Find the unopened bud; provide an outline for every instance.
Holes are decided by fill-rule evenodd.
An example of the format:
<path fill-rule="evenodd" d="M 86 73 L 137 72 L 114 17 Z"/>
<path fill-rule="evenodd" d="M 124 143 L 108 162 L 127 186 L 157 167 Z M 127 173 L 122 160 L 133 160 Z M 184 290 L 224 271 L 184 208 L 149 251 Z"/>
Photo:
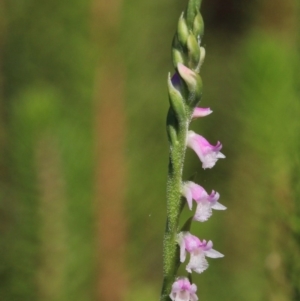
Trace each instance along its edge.
<path fill-rule="evenodd" d="M 177 68 L 180 75 L 183 79 L 189 88 L 191 88 L 191 90 L 195 90 L 194 89 L 197 83 L 196 78 L 196 73 L 184 65 L 180 63 L 178 63 Z"/>
<path fill-rule="evenodd" d="M 193 23 L 193 32 L 194 34 L 197 38 L 198 43 L 200 44 L 201 39 L 204 33 L 204 22 L 202 16 L 198 10 Z"/>
<path fill-rule="evenodd" d="M 184 101 L 183 97 L 180 92 L 180 78 L 178 74 L 176 73 L 173 75 L 172 80 L 169 72 L 168 79 L 168 83 L 169 97 L 170 105 L 175 113 L 178 119 L 178 120 L 182 120 L 186 117 L 185 110 Z"/>
<path fill-rule="evenodd" d="M 187 43 L 188 52 L 189 56 L 189 62 L 192 68 L 195 69 L 196 69 L 199 63 L 200 57 L 200 48 L 194 35 L 191 33 L 188 38 Z"/>
<path fill-rule="evenodd" d="M 201 98 L 202 94 L 202 81 L 200 75 L 183 65 L 183 64 L 179 63 L 177 66 L 178 71 L 182 79 L 183 79 L 187 86 L 189 92 L 188 103 L 193 109 L 196 105 L 197 105 Z"/>
<path fill-rule="evenodd" d="M 185 64 L 186 62 L 185 56 L 182 50 L 181 51 L 182 47 L 178 39 L 178 35 L 175 35 L 175 36 L 172 43 L 172 56 L 174 67 L 176 68 L 178 63 L 180 63 Z"/>
<path fill-rule="evenodd" d="M 189 31 L 187 26 L 186 21 L 184 17 L 184 13 L 182 13 L 180 17 L 178 22 L 178 26 L 177 30 L 178 38 L 179 42 L 184 46 L 186 45 L 189 34 Z"/>
<path fill-rule="evenodd" d="M 175 69 L 179 62 L 180 63 L 184 64 L 185 62 L 184 55 L 183 57 L 182 51 L 181 53 L 178 49 L 174 48 L 172 50 L 172 54 L 173 64 Z"/>

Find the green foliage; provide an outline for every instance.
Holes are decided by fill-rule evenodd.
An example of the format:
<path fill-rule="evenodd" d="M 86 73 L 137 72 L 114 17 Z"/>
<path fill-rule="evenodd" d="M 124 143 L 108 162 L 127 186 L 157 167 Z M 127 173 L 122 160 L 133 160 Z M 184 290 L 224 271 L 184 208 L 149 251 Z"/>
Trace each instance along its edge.
<path fill-rule="evenodd" d="M 7 195 L 2 198 L 3 211 L 9 214 L 4 225 L 11 231 L 6 234 L 7 241 L 2 253 L 7 260 L 1 267 L 1 272 L 5 281 L 1 282 L 1 300 L 86 300 L 92 297 L 93 291 L 92 283 L 93 271 L 91 260 L 93 253 L 92 184 L 92 112 L 91 103 L 94 70 L 93 63 L 93 46 L 89 39 L 88 9 L 90 3 L 82 1 L 73 2 L 71 8 L 68 2 L 57 1 L 47 2 L 31 1 L 8 1 L 6 8 L 7 16 L 2 75 L 5 79 L 3 106 L 5 113 L 5 128 L 7 149 L 5 167 L 7 171 L 6 179 Z"/>

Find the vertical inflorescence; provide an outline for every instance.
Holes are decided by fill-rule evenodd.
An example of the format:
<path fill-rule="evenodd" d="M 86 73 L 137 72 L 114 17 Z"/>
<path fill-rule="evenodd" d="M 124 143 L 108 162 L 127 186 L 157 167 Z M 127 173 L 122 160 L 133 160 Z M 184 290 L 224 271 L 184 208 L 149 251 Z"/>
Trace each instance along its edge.
<path fill-rule="evenodd" d="M 170 106 L 167 118 L 167 130 L 170 148 L 169 153 L 169 164 L 167 188 L 167 220 L 164 239 L 164 279 L 161 297 L 161 301 L 174 300 L 194 301 L 198 299 L 196 295 L 197 286 L 190 282 L 191 278 L 176 276 L 179 265 L 185 261 L 188 252 L 190 256 L 190 260 L 186 267 L 187 273 L 201 273 L 209 266 L 205 257 L 218 258 L 224 255 L 212 249 L 212 241 L 201 240 L 189 232 L 192 219 L 201 222 L 206 221 L 212 214 L 212 209 L 223 210 L 227 208 L 217 202 L 220 196 L 218 192 L 213 191 L 209 194 L 199 185 L 190 181 L 183 182 L 182 177 L 186 148 L 190 147 L 195 151 L 201 162 L 204 169 L 213 167 L 218 159 L 226 157 L 220 151 L 222 146 L 219 141 L 214 147 L 203 137 L 188 129 L 192 120 L 212 114 L 211 108 L 202 108 L 198 107 L 202 94 L 202 82 L 199 72 L 205 56 L 205 50 L 201 45 L 201 41 L 204 31 L 204 25 L 200 10 L 201 0 L 189 0 L 187 9 L 180 16 L 176 33 L 173 40 L 172 54 L 175 73 L 168 77 L 168 85 Z M 192 211 L 193 199 L 197 205 L 194 216 L 186 222 L 183 228 L 179 231 L 179 218 L 185 202 Z"/>

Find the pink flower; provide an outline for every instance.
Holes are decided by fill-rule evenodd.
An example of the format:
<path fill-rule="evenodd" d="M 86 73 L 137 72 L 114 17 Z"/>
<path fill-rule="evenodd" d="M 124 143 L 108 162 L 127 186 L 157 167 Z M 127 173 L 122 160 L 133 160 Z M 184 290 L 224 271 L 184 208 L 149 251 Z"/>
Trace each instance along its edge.
<path fill-rule="evenodd" d="M 215 164 L 217 160 L 221 158 L 225 158 L 224 153 L 223 155 L 220 151 L 223 145 L 219 142 L 214 146 L 209 143 L 205 138 L 199 135 L 192 131 L 189 131 L 187 137 L 187 146 L 191 148 L 195 151 L 202 163 L 202 165 L 203 169 L 210 168 L 212 168 Z"/>
<path fill-rule="evenodd" d="M 196 107 L 193 112 L 192 117 L 194 119 L 195 119 L 199 117 L 204 117 L 212 113 L 213 111 L 208 108 L 204 108 Z"/>
<path fill-rule="evenodd" d="M 173 283 L 172 287 L 171 294 L 169 295 L 172 300 L 173 301 L 197 301 L 198 299 L 197 295 L 195 294 L 197 290 L 197 286 L 194 284 L 190 284 L 189 280 L 185 277 L 180 277 Z"/>
<path fill-rule="evenodd" d="M 183 184 L 182 189 L 182 194 L 187 200 L 188 205 L 190 210 L 192 209 L 192 201 L 195 200 L 197 204 L 197 207 L 194 219 L 198 221 L 203 222 L 207 220 L 212 214 L 212 209 L 219 210 L 224 210 L 227 208 L 218 202 L 220 196 L 218 192 L 212 191 L 210 195 L 206 192 L 204 188 L 194 182 L 188 181 Z"/>
<path fill-rule="evenodd" d="M 193 235 L 188 232 L 180 232 L 178 235 L 178 241 L 180 248 L 180 262 L 184 262 L 186 258 L 186 252 L 190 253 L 190 260 L 187 266 L 186 265 L 186 269 L 190 274 L 193 270 L 197 273 L 201 273 L 208 268 L 208 263 L 205 257 L 216 258 L 224 257 L 224 255 L 213 249 L 212 250 L 213 245 L 212 241 L 205 242 L 206 240 L 201 241 L 200 239 Z"/>

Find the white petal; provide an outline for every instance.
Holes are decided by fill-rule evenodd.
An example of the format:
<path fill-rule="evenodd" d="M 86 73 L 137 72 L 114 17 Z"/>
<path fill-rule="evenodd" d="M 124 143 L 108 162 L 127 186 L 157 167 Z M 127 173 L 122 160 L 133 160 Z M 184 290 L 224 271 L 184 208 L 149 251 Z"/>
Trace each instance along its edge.
<path fill-rule="evenodd" d="M 202 222 L 206 221 L 212 215 L 212 211 L 211 206 L 208 202 L 202 203 L 204 202 L 199 202 L 201 203 L 198 203 L 196 211 L 194 217 L 195 220 Z"/>
<path fill-rule="evenodd" d="M 191 294 L 190 299 L 192 301 L 197 301 L 198 299 L 197 295 L 195 294 Z"/>
<path fill-rule="evenodd" d="M 179 292 L 178 292 L 176 296 L 175 301 L 189 301 L 190 297 L 189 299 L 189 293 L 186 291 L 181 291 Z"/>
<path fill-rule="evenodd" d="M 217 210 L 225 210 L 228 208 L 226 207 L 221 204 L 217 202 L 217 203 L 212 206 L 211 208 Z"/>
<path fill-rule="evenodd" d="M 186 246 L 184 238 L 185 233 L 188 233 L 186 232 L 180 232 L 177 236 L 177 241 L 179 245 L 180 249 L 180 261 L 183 262 L 185 261 L 186 257 Z"/>
<path fill-rule="evenodd" d="M 172 301 L 175 301 L 176 295 L 176 293 L 171 292 L 171 294 L 169 296 Z"/>
<path fill-rule="evenodd" d="M 182 238 L 182 242 L 180 244 L 180 261 L 183 262 L 186 260 L 186 249 L 184 240 Z"/>
<path fill-rule="evenodd" d="M 217 251 L 213 249 L 206 251 L 204 251 L 205 255 L 206 256 L 212 258 L 219 258 L 224 257 L 224 255 Z"/>
<path fill-rule="evenodd" d="M 223 153 L 219 152 L 218 152 L 216 157 L 219 158 L 226 158 L 226 157 Z"/>
<path fill-rule="evenodd" d="M 191 294 L 195 294 L 197 290 L 197 286 L 194 284 L 192 284 L 189 290 L 189 291 Z"/>
<path fill-rule="evenodd" d="M 186 268 L 187 271 L 191 273 L 191 270 L 193 270 L 197 273 L 201 273 L 207 269 L 208 267 L 208 263 L 203 252 L 199 253 L 199 252 L 197 253 L 191 253 L 190 261 Z"/>
<path fill-rule="evenodd" d="M 191 189 L 189 189 L 186 185 L 184 186 L 183 187 L 183 194 L 185 197 L 187 201 L 189 209 L 192 210 L 192 201 L 193 201 Z"/>

